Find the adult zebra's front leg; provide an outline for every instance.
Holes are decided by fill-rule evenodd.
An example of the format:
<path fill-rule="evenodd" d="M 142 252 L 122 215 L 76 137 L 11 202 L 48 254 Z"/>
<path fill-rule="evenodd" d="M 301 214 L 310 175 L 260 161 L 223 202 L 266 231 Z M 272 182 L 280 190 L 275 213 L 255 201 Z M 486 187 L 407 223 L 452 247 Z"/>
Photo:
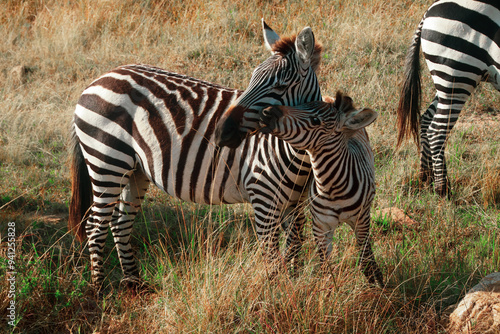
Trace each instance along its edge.
<path fill-rule="evenodd" d="M 266 260 L 271 267 L 271 277 L 281 267 L 282 258 L 279 249 L 279 233 L 281 228 L 280 224 L 282 223 L 281 218 L 281 211 L 274 209 L 270 209 L 269 205 L 262 205 L 268 203 L 262 203 L 257 200 L 252 202 L 255 215 L 255 225 L 257 237 Z"/>

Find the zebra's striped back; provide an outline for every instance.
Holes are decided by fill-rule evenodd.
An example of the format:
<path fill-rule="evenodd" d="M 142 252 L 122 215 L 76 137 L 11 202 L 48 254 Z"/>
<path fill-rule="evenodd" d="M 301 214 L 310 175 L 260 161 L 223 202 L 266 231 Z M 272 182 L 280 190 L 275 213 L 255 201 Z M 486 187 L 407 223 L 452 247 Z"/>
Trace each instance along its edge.
<path fill-rule="evenodd" d="M 382 284 L 382 276 L 374 259 L 371 247 L 369 234 L 370 226 L 370 209 L 375 193 L 374 158 L 365 128 L 376 119 L 377 113 L 370 109 L 355 109 L 350 98 L 338 92 L 333 102 L 316 101 L 295 107 L 276 106 L 264 109 L 261 113 L 261 122 L 266 126 L 262 131 L 271 133 L 289 143 L 296 148 L 306 150 L 311 157 L 314 179 L 309 192 L 310 209 L 313 220 L 313 230 L 323 261 L 329 257 L 332 249 L 332 235 L 339 223 L 346 222 L 355 230 L 358 245 L 361 249 L 361 265 L 370 282 Z"/>
<path fill-rule="evenodd" d="M 98 156 L 117 172 L 116 181 L 129 171 L 138 168 L 159 188 L 178 198 L 199 203 L 234 203 L 244 201 L 239 187 L 242 149 L 235 150 L 223 149 L 218 161 L 214 161 L 214 149 L 213 140 L 215 124 L 219 117 L 238 96 L 241 92 L 216 85 L 210 83 L 143 65 L 129 65 L 120 67 L 104 75 L 94 82 L 82 93 L 75 111 L 74 125 L 76 133 L 87 153 L 89 167 Z"/>
<path fill-rule="evenodd" d="M 444 146 L 449 133 L 458 119 L 459 114 L 467 99 L 481 81 L 487 81 L 493 84 L 496 89 L 500 91 L 500 2 L 495 0 L 474 1 L 470 0 L 442 0 L 436 2 L 427 10 L 414 35 L 413 42 L 407 55 L 405 75 L 398 110 L 398 127 L 399 131 L 398 144 L 411 133 L 420 144 L 421 158 L 421 178 L 423 182 L 434 181 L 436 190 L 440 195 L 449 195 L 449 187 L 444 152 Z M 420 118 L 420 86 L 419 51 L 420 45 L 437 91 L 433 101 L 424 114 Z"/>

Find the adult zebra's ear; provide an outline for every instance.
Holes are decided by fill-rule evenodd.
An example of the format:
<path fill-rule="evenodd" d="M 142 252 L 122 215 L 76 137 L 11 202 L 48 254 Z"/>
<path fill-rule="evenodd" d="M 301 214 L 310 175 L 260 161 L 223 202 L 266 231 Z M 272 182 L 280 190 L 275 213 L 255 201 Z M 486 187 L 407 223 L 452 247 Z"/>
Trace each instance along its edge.
<path fill-rule="evenodd" d="M 342 120 L 340 126 L 341 124 L 341 130 L 348 130 L 355 131 L 363 128 L 369 125 L 378 117 L 378 113 L 368 108 L 352 111 L 346 114 Z"/>
<path fill-rule="evenodd" d="M 315 40 L 314 35 L 310 27 L 306 27 L 298 34 L 295 43 L 296 50 L 298 57 L 302 63 L 304 68 L 308 66 L 311 62 L 311 58 L 315 50 Z"/>
<path fill-rule="evenodd" d="M 272 52 L 273 48 L 273 46 L 277 41 L 281 39 L 279 35 L 265 23 L 264 19 L 262 18 L 263 35 L 264 37 L 265 45 L 268 50 Z"/>

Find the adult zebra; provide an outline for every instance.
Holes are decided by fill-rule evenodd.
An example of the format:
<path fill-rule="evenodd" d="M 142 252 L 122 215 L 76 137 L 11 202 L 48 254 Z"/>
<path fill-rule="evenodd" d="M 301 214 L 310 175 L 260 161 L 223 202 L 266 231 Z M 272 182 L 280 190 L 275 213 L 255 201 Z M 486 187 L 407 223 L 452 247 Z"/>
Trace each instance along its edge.
<path fill-rule="evenodd" d="M 496 0 L 443 0 L 436 2 L 427 10 L 416 31 L 406 59 L 405 77 L 397 112 L 398 118 L 398 147 L 404 139 L 412 134 L 420 148 L 420 181 L 425 182 L 434 182 L 435 191 L 442 196 L 450 196 L 450 190 L 444 154 L 444 148 L 447 137 L 457 120 L 460 112 L 467 99 L 481 81 L 487 81 L 493 84 L 496 89 L 500 91 L 500 2 Z M 420 44 L 437 92 L 432 103 L 420 119 L 420 85 L 419 52 Z"/>
<path fill-rule="evenodd" d="M 374 157 L 365 128 L 376 119 L 377 113 L 367 108 L 355 109 L 351 98 L 338 92 L 334 100 L 317 101 L 294 107 L 275 106 L 264 109 L 260 114 L 261 120 L 265 126 L 261 131 L 275 135 L 289 143 L 295 148 L 306 150 L 311 158 L 314 180 L 309 189 L 310 210 L 313 220 L 313 231 L 323 263 L 330 256 L 332 249 L 332 236 L 339 223 L 347 222 L 355 232 L 357 244 L 360 249 L 360 264 L 370 283 L 378 283 L 382 288 L 383 284 L 382 275 L 373 255 L 370 239 L 370 211 L 375 192 Z"/>
<path fill-rule="evenodd" d="M 259 239 L 268 247 L 273 256 L 277 255 L 278 229 L 282 220 L 291 214 L 296 219 L 289 234 L 287 260 L 296 255 L 302 241 L 301 232 L 305 217 L 299 204 L 310 175 L 310 162 L 307 153 L 297 151 L 275 137 L 260 134 L 243 141 L 241 145 L 233 148 L 218 148 L 213 144 L 215 124 L 225 110 L 241 96 L 252 95 L 252 106 L 277 103 L 296 104 L 322 99 L 315 73 L 320 61 L 321 46 L 316 43 L 311 29 L 307 27 L 295 37 L 281 38 L 263 22 L 265 43 L 272 49 L 272 56 L 255 69 L 249 88 L 244 92 L 143 65 L 131 65 L 119 67 L 103 75 L 84 90 L 76 107 L 73 124 L 72 185 L 69 226 L 82 241 L 88 236 L 91 261 L 92 279 L 98 288 L 104 279 L 103 260 L 103 249 L 109 226 L 112 232 L 126 283 L 133 286 L 140 282 L 138 269 L 131 250 L 130 237 L 133 222 L 150 182 L 175 197 L 192 202 L 212 204 L 250 202 L 255 212 L 255 225 Z M 286 87 L 283 83 L 283 79 L 290 80 Z"/>

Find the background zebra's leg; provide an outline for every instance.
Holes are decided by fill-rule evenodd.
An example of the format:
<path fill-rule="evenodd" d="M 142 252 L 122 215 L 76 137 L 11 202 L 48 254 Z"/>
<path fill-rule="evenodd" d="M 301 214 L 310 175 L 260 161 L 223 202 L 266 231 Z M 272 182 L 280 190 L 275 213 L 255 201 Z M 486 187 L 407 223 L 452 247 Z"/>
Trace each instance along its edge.
<path fill-rule="evenodd" d="M 445 145 L 449 134 L 456 122 L 462 108 L 470 94 L 443 94 L 438 97 L 438 101 L 437 110 L 431 123 L 428 131 L 432 160 L 434 179 L 434 188 L 436 193 L 442 197 L 450 197 L 451 194 L 449 182 L 447 176 L 447 170 L 445 158 Z"/>
<path fill-rule="evenodd" d="M 432 156 L 430 148 L 429 135 L 429 127 L 431 123 L 437 108 L 438 99 L 437 94 L 431 104 L 421 118 L 420 129 L 420 166 L 419 179 L 422 184 L 428 184 L 432 183 L 434 179 L 433 175 Z"/>
<path fill-rule="evenodd" d="M 122 282 L 131 288 L 137 288 L 141 283 L 139 271 L 133 253 L 130 242 L 130 238 L 134 220 L 149 185 L 149 180 L 141 171 L 137 170 L 130 176 L 130 181 L 122 191 L 120 202 L 117 208 L 118 214 L 118 218 L 111 221 L 111 229 L 113 236 L 120 263 L 124 276 Z"/>

